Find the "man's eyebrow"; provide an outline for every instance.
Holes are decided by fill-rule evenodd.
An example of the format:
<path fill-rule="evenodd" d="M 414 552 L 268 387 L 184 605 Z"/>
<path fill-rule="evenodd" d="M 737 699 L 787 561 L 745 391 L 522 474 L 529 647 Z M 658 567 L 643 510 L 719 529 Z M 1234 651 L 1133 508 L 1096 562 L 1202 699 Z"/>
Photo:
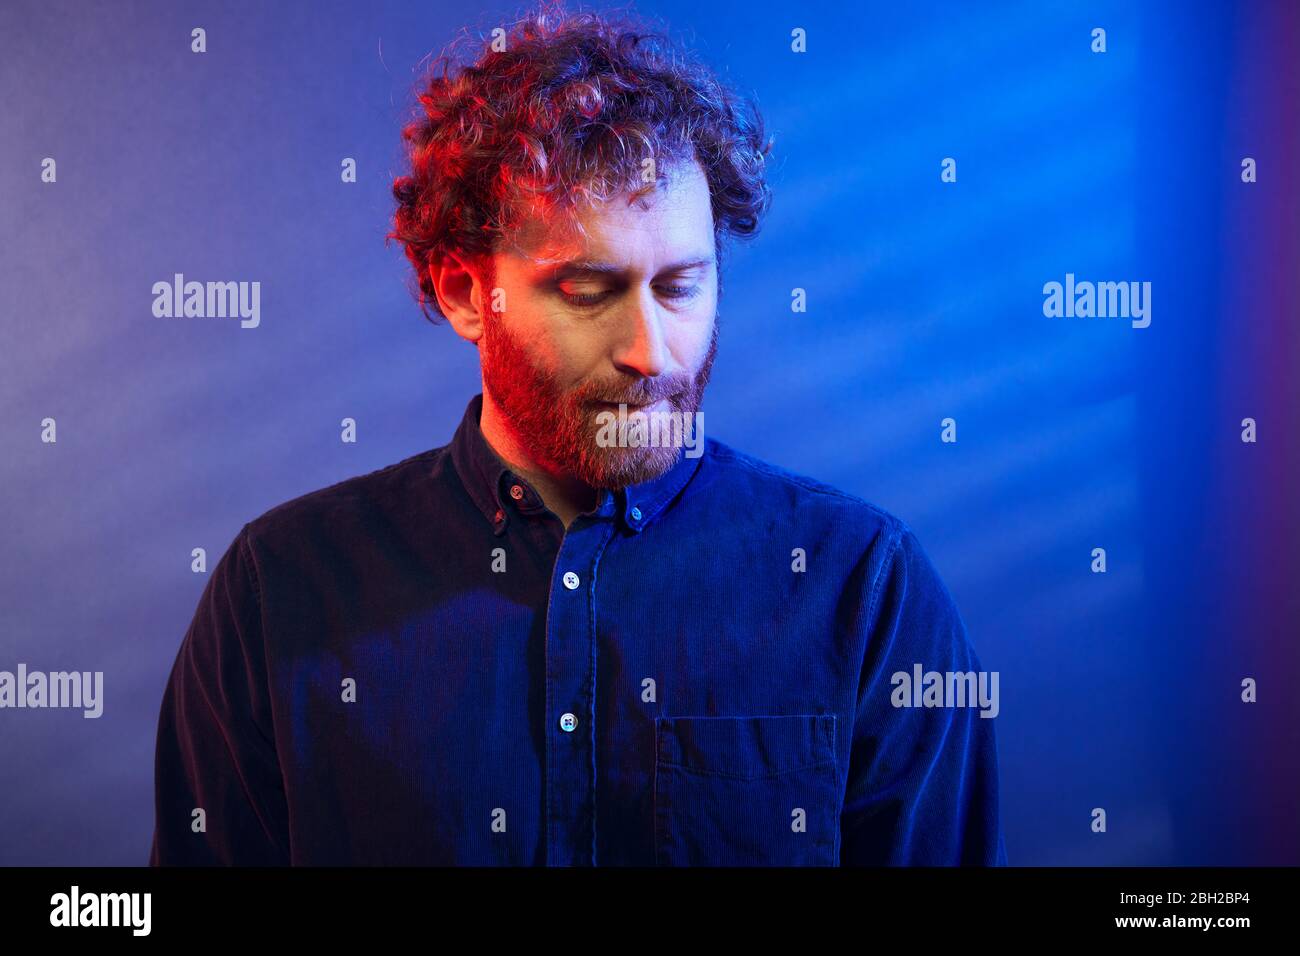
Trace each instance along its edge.
<path fill-rule="evenodd" d="M 581 259 L 547 265 L 542 270 L 547 277 L 558 277 L 582 274 L 615 275 L 624 272 L 623 267 L 615 263 L 592 259 Z M 715 261 L 712 255 L 693 257 L 673 263 L 661 269 L 659 274 L 670 272 L 681 272 L 709 265 Z"/>

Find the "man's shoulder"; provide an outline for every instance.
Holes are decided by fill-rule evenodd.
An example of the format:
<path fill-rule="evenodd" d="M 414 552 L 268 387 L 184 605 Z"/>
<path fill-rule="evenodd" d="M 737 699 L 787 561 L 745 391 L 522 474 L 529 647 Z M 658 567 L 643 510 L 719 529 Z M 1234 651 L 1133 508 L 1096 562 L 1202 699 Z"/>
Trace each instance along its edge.
<path fill-rule="evenodd" d="M 755 511 L 769 533 L 779 527 L 800 532 L 802 540 L 819 540 L 831 548 L 842 547 L 848 551 L 871 556 L 877 571 L 872 576 L 886 587 L 904 587 L 910 592 L 909 613 L 948 615 L 962 627 L 953 596 L 928 551 L 910 525 L 894 513 L 870 501 L 823 482 L 740 452 L 724 443 L 709 438 L 705 451 L 717 479 L 715 487 L 745 499 L 748 507 Z"/>
<path fill-rule="evenodd" d="M 785 513 L 798 520 L 813 523 L 820 519 L 848 525 L 854 530 L 877 532 L 889 540 L 911 533 L 906 523 L 892 512 L 869 500 L 807 475 L 799 473 L 748 454 L 714 438 L 708 438 L 705 453 L 712 470 L 721 487 L 742 496 L 752 505 L 765 509 L 769 513 Z"/>
<path fill-rule="evenodd" d="M 285 535 L 295 536 L 319 527 L 345 527 L 371 516 L 403 511 L 422 496 L 429 494 L 445 464 L 449 447 L 445 445 L 418 453 L 369 472 L 353 476 L 289 499 L 270 508 L 248 522 L 245 528 L 250 537 L 264 538 Z"/>

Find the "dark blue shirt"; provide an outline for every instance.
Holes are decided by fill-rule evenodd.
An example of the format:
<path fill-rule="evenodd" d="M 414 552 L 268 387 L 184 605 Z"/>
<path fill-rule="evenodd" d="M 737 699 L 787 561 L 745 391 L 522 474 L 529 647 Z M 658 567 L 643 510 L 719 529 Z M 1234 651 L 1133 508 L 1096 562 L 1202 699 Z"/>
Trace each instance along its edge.
<path fill-rule="evenodd" d="M 530 485 L 495 456 L 479 430 L 480 396 L 475 396 L 450 444 L 284 503 L 244 525 L 214 569 L 181 646 L 162 703 L 156 750 L 156 822 L 151 864 L 671 865 L 1002 864 L 993 721 L 974 706 L 919 706 L 894 675 L 980 670 L 952 597 L 907 525 L 859 498 L 756 460 L 713 440 L 654 481 L 600 496 L 567 530 Z"/>

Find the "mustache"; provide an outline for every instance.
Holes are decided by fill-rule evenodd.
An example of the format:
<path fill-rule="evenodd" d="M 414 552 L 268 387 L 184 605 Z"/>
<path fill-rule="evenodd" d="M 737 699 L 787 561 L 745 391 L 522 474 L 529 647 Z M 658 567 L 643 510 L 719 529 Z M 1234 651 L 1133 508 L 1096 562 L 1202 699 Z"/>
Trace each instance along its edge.
<path fill-rule="evenodd" d="M 643 379 L 620 388 L 616 385 L 598 384 L 585 390 L 581 400 L 590 403 L 604 402 L 614 404 L 641 405 L 652 404 L 663 399 L 673 399 L 689 390 L 694 380 L 688 376 L 679 376 L 668 379 Z"/>

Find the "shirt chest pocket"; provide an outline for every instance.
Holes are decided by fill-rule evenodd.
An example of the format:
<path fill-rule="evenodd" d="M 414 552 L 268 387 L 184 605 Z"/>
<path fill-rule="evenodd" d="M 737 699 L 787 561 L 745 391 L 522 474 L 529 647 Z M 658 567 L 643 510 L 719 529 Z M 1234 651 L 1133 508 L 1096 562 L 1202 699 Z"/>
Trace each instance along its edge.
<path fill-rule="evenodd" d="M 835 714 L 798 714 L 776 716 L 656 717 L 653 795 L 656 864 L 668 866 L 757 866 L 836 865 L 838 861 L 840 790 L 835 755 Z"/>

